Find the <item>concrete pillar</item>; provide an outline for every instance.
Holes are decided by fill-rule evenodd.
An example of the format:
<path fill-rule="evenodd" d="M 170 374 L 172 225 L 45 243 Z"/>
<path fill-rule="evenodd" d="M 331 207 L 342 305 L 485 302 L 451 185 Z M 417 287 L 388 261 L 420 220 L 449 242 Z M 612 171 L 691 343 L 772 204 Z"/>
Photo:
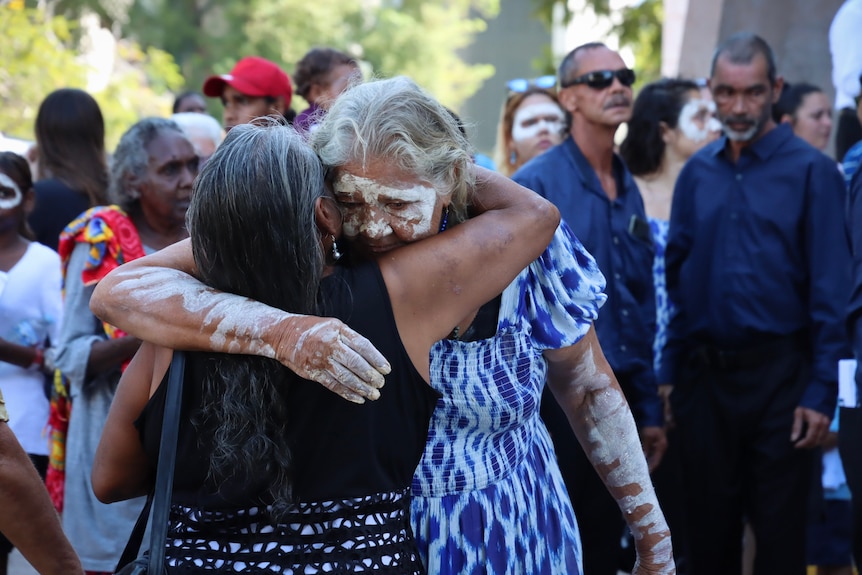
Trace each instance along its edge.
<path fill-rule="evenodd" d="M 831 73 L 831 60 L 828 43 L 828 31 L 831 20 L 844 0 L 664 0 L 666 15 L 663 44 L 663 74 L 670 76 L 698 77 L 708 75 L 713 51 L 721 39 L 741 31 L 752 31 L 763 37 L 774 50 L 779 73 L 791 82 L 806 81 L 819 86 L 832 96 Z"/>
<path fill-rule="evenodd" d="M 458 111 L 464 120 L 472 125 L 470 132 L 474 146 L 482 153 L 492 155 L 500 112 L 507 96 L 506 82 L 515 78 L 532 78 L 540 74 L 534 66 L 534 61 L 540 61 L 550 48 L 551 32 L 533 16 L 534 3 L 524 0 L 501 0 L 499 15 L 488 22 L 487 30 L 477 36 L 473 44 L 463 51 L 465 59 L 470 62 L 487 62 L 495 65 L 495 75 L 486 81 L 477 93 L 472 96 Z"/>

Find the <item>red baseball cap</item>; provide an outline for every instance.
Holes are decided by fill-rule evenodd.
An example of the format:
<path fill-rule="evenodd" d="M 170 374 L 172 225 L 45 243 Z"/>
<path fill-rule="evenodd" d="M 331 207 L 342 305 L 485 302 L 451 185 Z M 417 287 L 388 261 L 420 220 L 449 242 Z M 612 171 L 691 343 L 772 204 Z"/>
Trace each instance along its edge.
<path fill-rule="evenodd" d="M 255 97 L 284 97 L 286 108 L 290 105 L 293 89 L 288 75 L 276 64 L 263 58 L 251 56 L 240 59 L 229 74 L 209 76 L 203 84 L 203 91 L 206 96 L 213 97 L 220 97 L 223 92 L 225 85 L 229 85 L 245 95 Z"/>

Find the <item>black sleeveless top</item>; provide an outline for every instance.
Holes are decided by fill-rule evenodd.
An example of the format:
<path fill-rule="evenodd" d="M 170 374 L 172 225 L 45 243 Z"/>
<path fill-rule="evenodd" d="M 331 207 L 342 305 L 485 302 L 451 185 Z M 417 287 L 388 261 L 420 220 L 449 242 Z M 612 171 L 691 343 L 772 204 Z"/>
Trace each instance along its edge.
<path fill-rule="evenodd" d="M 217 484 L 208 478 L 210 445 L 207 431 L 191 423 L 203 403 L 203 379 L 218 353 L 187 353 L 180 431 L 168 547 L 168 565 L 171 573 L 204 573 L 216 570 L 235 570 L 248 573 L 311 572 L 318 570 L 334 573 L 371 572 L 393 574 L 422 573 L 409 522 L 409 486 L 425 445 L 430 418 L 439 396 L 417 373 L 398 335 L 388 294 L 377 264 L 370 263 L 354 268 L 340 268 L 322 283 L 326 314 L 340 319 L 370 340 L 393 366 L 378 400 L 359 405 L 347 401 L 315 382 L 294 379 L 288 393 L 289 441 L 293 463 L 295 510 L 288 520 L 274 527 L 266 518 L 266 483 L 251 470 Z M 146 453 L 155 466 L 165 398 L 166 378 L 136 421 Z"/>

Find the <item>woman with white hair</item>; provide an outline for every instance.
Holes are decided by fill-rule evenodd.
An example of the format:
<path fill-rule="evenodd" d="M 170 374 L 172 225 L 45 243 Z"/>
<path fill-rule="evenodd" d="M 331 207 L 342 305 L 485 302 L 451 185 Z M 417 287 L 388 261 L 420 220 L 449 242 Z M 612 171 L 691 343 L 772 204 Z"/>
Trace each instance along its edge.
<path fill-rule="evenodd" d="M 195 112 L 174 113 L 171 118 L 183 131 L 194 146 L 202 165 L 209 159 L 223 140 L 223 130 L 218 121 L 210 115 Z"/>

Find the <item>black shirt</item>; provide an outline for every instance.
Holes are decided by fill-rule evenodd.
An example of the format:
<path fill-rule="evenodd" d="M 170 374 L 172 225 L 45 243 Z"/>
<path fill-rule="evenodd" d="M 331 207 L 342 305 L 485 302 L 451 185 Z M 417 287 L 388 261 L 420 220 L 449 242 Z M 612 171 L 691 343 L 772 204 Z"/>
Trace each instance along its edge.
<path fill-rule="evenodd" d="M 28 217 L 28 223 L 35 235 L 37 241 L 57 251 L 58 247 L 59 235 L 67 225 L 90 207 L 89 199 L 86 194 L 73 189 L 58 179 L 47 179 L 36 182 L 34 186 L 36 200 L 34 209 Z"/>
<path fill-rule="evenodd" d="M 289 405 L 289 439 L 294 470 L 294 496 L 301 501 L 316 501 L 363 496 L 374 493 L 402 490 L 409 487 L 426 442 L 430 418 L 439 396 L 416 371 L 399 337 L 386 287 L 376 264 L 369 263 L 353 269 L 340 268 L 333 276 L 324 279 L 322 290 L 326 304 L 325 314 L 338 318 L 369 339 L 393 366 L 378 400 L 359 405 L 346 401 L 316 382 L 294 379 L 287 394 Z M 174 502 L 209 507 L 257 505 L 266 486 L 257 481 L 254 471 L 215 486 L 207 480 L 211 445 L 207 431 L 196 429 L 189 419 L 200 409 L 203 393 L 203 376 L 217 353 L 189 353 L 184 380 L 184 394 L 174 491 Z M 146 451 L 154 465 L 157 460 L 166 384 L 164 380 L 137 422 Z"/>

